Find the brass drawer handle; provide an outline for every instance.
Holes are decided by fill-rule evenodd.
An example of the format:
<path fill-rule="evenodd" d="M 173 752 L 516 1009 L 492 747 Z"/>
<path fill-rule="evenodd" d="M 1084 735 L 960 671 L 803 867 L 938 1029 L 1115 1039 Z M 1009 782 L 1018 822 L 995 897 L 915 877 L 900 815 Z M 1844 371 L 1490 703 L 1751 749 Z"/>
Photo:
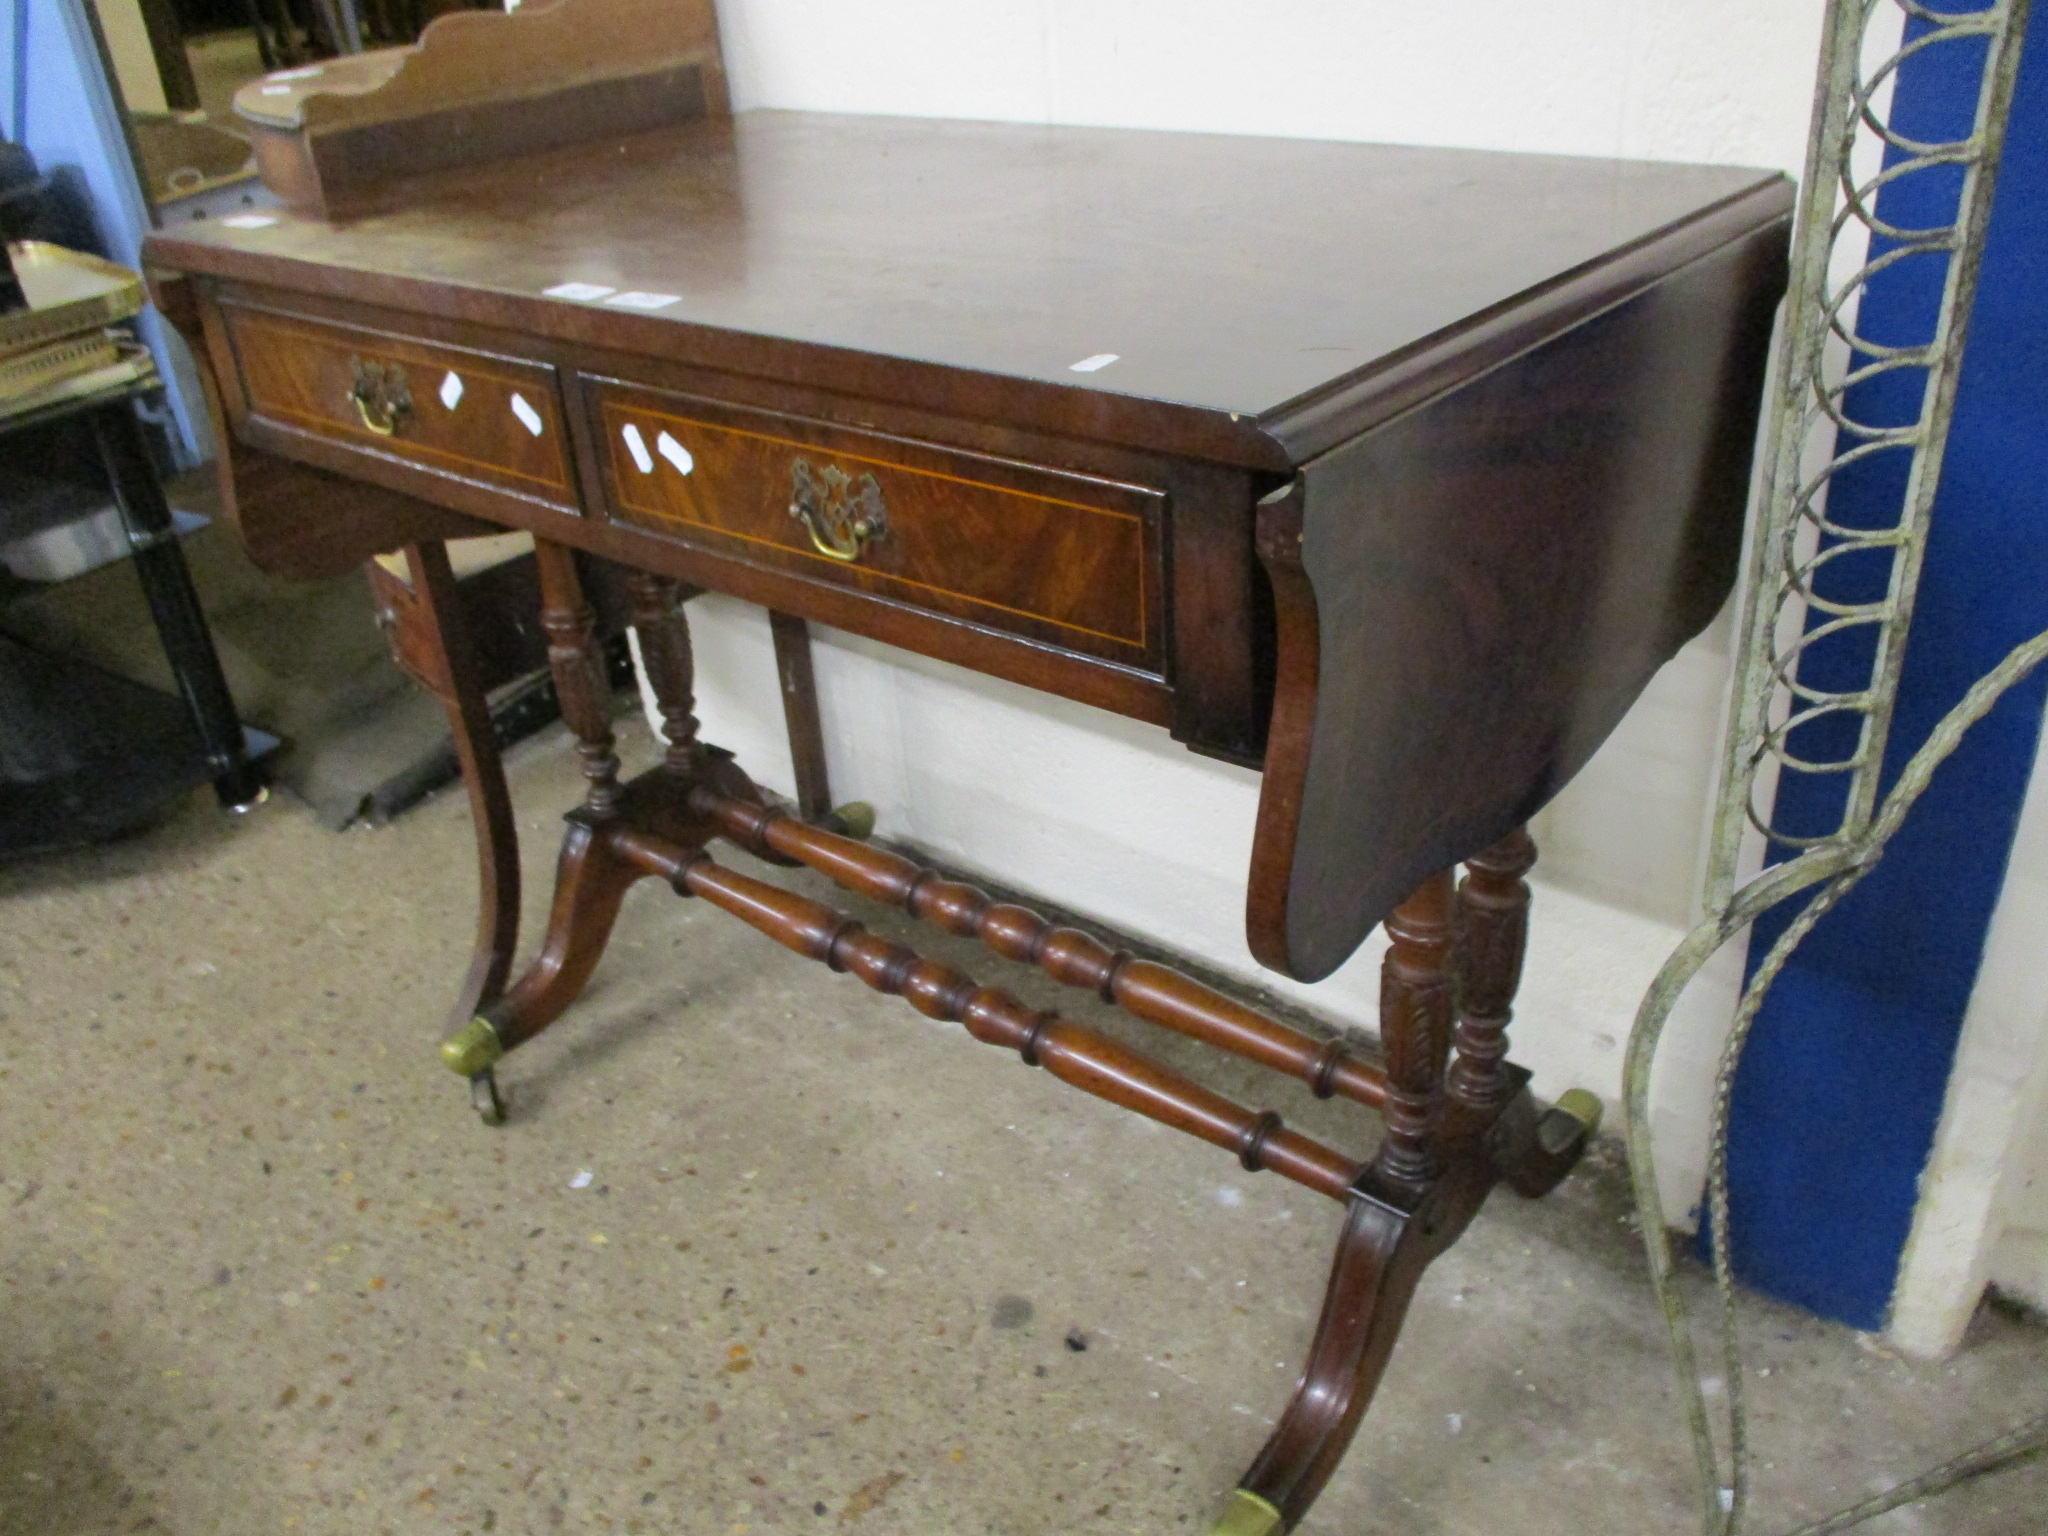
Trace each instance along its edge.
<path fill-rule="evenodd" d="M 868 542 L 885 540 L 890 532 L 881 489 L 873 473 L 863 474 L 857 482 L 834 464 L 815 471 L 809 462 L 799 456 L 792 464 L 793 491 L 788 513 L 804 525 L 815 548 L 827 557 L 847 563 L 858 560 Z"/>
<path fill-rule="evenodd" d="M 403 368 L 395 364 L 388 364 L 351 357 L 354 380 L 349 396 L 365 429 L 379 436 L 394 436 L 413 409 L 409 386 Z"/>

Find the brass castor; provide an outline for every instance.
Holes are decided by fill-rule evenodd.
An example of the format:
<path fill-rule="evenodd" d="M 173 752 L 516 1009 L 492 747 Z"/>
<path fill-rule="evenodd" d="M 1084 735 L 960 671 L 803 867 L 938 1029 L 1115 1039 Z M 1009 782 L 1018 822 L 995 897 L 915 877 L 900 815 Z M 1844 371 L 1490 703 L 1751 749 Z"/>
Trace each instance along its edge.
<path fill-rule="evenodd" d="M 445 1040 L 439 1048 L 441 1058 L 446 1066 L 460 1075 L 474 1079 L 478 1074 L 488 1071 L 504 1053 L 504 1047 L 493 1023 L 486 1016 L 478 1015 L 454 1035 Z"/>
<path fill-rule="evenodd" d="M 472 1105 L 484 1125 L 496 1127 L 505 1123 L 507 1116 L 506 1104 L 497 1084 L 494 1068 L 487 1067 L 469 1079 Z"/>
<path fill-rule="evenodd" d="M 506 1121 L 506 1107 L 495 1078 L 495 1064 L 504 1054 L 504 1047 L 492 1020 L 479 1014 L 454 1035 L 443 1042 L 439 1049 L 443 1064 L 469 1080 L 472 1106 L 485 1125 L 498 1126 Z"/>
<path fill-rule="evenodd" d="M 824 829 L 864 843 L 873 835 L 877 820 L 875 809 L 869 802 L 853 801 L 836 807 L 818 823 Z"/>
<path fill-rule="evenodd" d="M 1244 1489 L 1234 1489 L 1208 1536 L 1271 1536 L 1282 1529 L 1282 1517 L 1279 1510 L 1265 1499 Z"/>
<path fill-rule="evenodd" d="M 1539 1144 L 1547 1154 L 1558 1155 L 1576 1146 L 1582 1148 L 1589 1144 L 1600 1126 L 1604 1110 L 1603 1102 L 1597 1095 L 1583 1088 L 1574 1088 L 1563 1094 L 1539 1119 L 1536 1133 Z"/>

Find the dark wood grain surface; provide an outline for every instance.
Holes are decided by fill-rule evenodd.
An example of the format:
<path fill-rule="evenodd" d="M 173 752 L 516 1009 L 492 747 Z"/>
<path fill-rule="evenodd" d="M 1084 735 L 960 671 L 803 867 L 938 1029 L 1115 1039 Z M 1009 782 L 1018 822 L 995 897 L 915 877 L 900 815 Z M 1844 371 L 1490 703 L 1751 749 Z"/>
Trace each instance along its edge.
<path fill-rule="evenodd" d="M 623 520 L 803 571 L 814 580 L 843 583 L 1120 661 L 1157 665 L 1162 601 L 1157 542 L 1164 497 L 1155 491 L 940 450 L 875 434 L 825 430 L 798 417 L 734 409 L 713 401 L 601 384 L 595 386 L 613 514 Z M 850 561 L 816 550 L 804 524 L 790 515 L 794 465 L 811 474 L 837 469 L 852 484 L 871 477 L 887 526 Z"/>
<path fill-rule="evenodd" d="M 381 454 L 389 453 L 453 475 L 500 484 L 568 508 L 576 505 L 554 369 L 490 353 L 425 343 L 413 338 L 224 305 L 223 319 L 251 416 Z M 405 406 L 382 435 L 355 409 L 352 394 L 365 368 L 404 393 Z M 530 428 L 513 409 L 513 401 L 522 402 Z"/>
<path fill-rule="evenodd" d="M 877 376 L 878 357 L 943 369 L 947 401 L 963 414 L 1018 419 L 1040 408 L 1066 428 L 1091 419 L 1098 434 L 1280 468 L 1290 459 L 1258 427 L 1374 372 L 1539 290 L 1656 243 L 1674 264 L 1698 252 L 1679 233 L 1730 201 L 1783 194 L 1775 174 L 1739 169 L 1234 136 L 758 111 L 389 185 L 378 211 L 339 225 L 288 215 L 262 230 L 190 225 L 151 241 L 150 260 L 613 346 L 915 398 L 932 379 Z M 678 296 L 674 304 L 646 313 L 540 297 L 566 280 Z M 963 380 L 962 373 L 1056 389 L 1061 406 Z M 1070 365 L 1101 353 L 1119 360 L 1088 374 Z"/>
<path fill-rule="evenodd" d="M 1754 232 L 1646 292 L 1312 461 L 1294 486 L 1262 505 L 1258 540 L 1278 608 L 1277 684 L 1247 911 L 1248 938 L 1262 963 L 1307 981 L 1329 975 L 1417 883 L 1500 840 L 1550 800 L 1592 756 L 1658 669 L 1717 613 L 1734 583 L 1772 315 L 1785 278 L 1785 228 L 1780 222 Z"/>
<path fill-rule="evenodd" d="M 1785 177 L 1738 169 L 1123 130 L 759 112 L 389 183 L 375 213 L 332 223 L 287 214 L 264 228 L 189 227 L 151 240 L 149 261 L 198 276 L 212 297 L 198 305 L 229 430 L 243 443 L 697 584 L 1163 724 L 1191 746 L 1265 768 L 1246 924 L 1259 959 L 1298 978 L 1326 975 L 1420 881 L 1502 838 L 1559 790 L 1728 590 L 1791 194 Z M 406 441 L 352 431 L 340 372 L 353 347 L 272 362 L 267 394 L 237 369 L 229 318 L 248 305 L 309 325 L 415 337 L 386 360 L 426 375 Z M 848 567 L 812 555 L 786 516 L 791 457 L 812 448 L 880 481 L 904 521 Z M 541 434 L 523 442 L 493 395 L 490 432 L 456 446 L 429 395 L 439 346 L 503 356 L 505 379 L 558 379 Z M 619 433 L 637 415 L 644 440 L 686 436 L 704 466 L 687 477 L 622 461 Z M 553 450 L 565 428 L 572 458 L 534 482 L 506 456 Z M 1255 562 L 1253 499 L 1293 480 L 1292 499 L 1261 512 Z M 545 296 L 565 281 L 599 285 L 592 300 Z M 277 408 L 304 381 L 326 404 Z M 636 308 L 601 302 L 611 290 L 655 296 Z M 453 446 L 473 463 L 429 463 Z"/>

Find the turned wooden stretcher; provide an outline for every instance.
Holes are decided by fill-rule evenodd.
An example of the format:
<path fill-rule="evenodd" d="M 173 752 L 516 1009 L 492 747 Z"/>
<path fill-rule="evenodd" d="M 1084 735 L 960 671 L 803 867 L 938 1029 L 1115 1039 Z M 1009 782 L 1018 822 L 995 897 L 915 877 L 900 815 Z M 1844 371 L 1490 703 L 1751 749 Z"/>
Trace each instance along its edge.
<path fill-rule="evenodd" d="M 400 658 L 447 703 L 476 814 L 484 889 L 477 948 L 445 1055 L 495 1117 L 498 1062 L 569 1008 L 596 966 L 626 888 L 650 875 L 1036 1066 L 1334 1199 L 1346 1218 L 1307 1369 L 1218 1528 L 1238 1536 L 1292 1527 L 1328 1480 L 1370 1399 L 1418 1280 L 1499 1183 L 1539 1196 L 1570 1170 L 1597 1118 L 1597 1099 L 1544 1108 L 1506 1056 L 1534 850 L 1521 826 L 1588 758 L 1656 669 L 1715 613 L 1732 584 L 1767 337 L 1783 277 L 1789 184 L 1765 172 L 1291 141 L 728 110 L 707 0 L 568 0 L 436 24 L 417 51 L 256 90 L 268 172 L 295 209 L 267 224 L 183 229 L 149 243 L 159 302 L 204 360 L 230 514 L 258 563 L 310 576 L 402 547 L 403 570 L 377 576 Z M 863 842 L 829 812 L 804 625 L 815 620 L 1166 727 L 1192 749 L 1264 771 L 1246 927 L 1262 963 L 1307 981 L 1325 976 L 1386 922 L 1380 1059 L 1267 1017 L 1181 975 Z M 512 980 L 519 893 L 512 819 L 442 541 L 507 527 L 533 533 L 549 662 L 589 789 L 571 814 L 542 951 Z M 1070 1020 L 1041 1012 L 713 857 L 718 841 L 817 872 L 1173 1030 L 1379 1112 L 1385 1137 L 1364 1159 L 1323 1145 Z M 684 598 L 705 588 L 772 610 L 802 794 L 786 808 L 697 733 Z M 661 767 L 621 784 L 590 584 L 622 585 L 668 745 Z"/>

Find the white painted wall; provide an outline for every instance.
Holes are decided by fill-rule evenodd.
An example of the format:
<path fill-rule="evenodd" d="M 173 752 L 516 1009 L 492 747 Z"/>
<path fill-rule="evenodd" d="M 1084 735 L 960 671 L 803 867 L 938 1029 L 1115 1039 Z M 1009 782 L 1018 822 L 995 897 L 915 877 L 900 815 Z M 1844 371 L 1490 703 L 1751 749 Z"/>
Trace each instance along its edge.
<path fill-rule="evenodd" d="M 2016 1134 L 2001 1175 L 1996 1234 L 1985 1274 L 1991 1283 L 2039 1310 L 2048 1313 L 2048 1018 L 2037 1010 L 2034 1021 L 2032 1081 L 2019 1093 Z M 2038 957 L 2041 935 L 2048 932 L 2048 912 L 2041 892 L 2048 887 L 2048 869 L 2037 867 L 2033 876 L 2036 925 L 2029 936 L 2029 950 Z"/>
<path fill-rule="evenodd" d="M 737 105 L 1235 132 L 1800 167 L 1822 11 L 1816 0 L 1440 0 L 1086 0 L 721 0 L 725 43 Z M 1300 989 L 1256 967 L 1242 937 L 1242 904 L 1258 776 L 1193 757 L 1159 731 L 841 634 L 818 632 L 818 668 L 835 791 L 876 803 L 884 835 L 1204 959 L 1370 1030 L 1376 1021 L 1378 942 L 1321 985 Z M 1605 749 L 1535 827 L 1544 854 L 1515 1050 L 1546 1095 L 1580 1084 L 1618 1100 L 1622 1049 L 1637 1001 L 1692 914 L 1730 651 L 1725 619 L 1666 668 Z M 791 787 L 765 619 L 738 604 L 712 598 L 693 605 L 705 731 L 777 788 Z M 1740 962 L 1733 954 L 1695 985 L 1675 1023 L 1657 1094 L 1660 1161 L 1669 1205 L 1682 1214 L 1694 1203 L 1704 1164 L 1706 1086 Z"/>
<path fill-rule="evenodd" d="M 1957 1349 L 1987 1284 L 1995 1284 L 2034 1305 L 2048 1309 L 2048 993 L 2041 981 L 2042 940 L 2048 935 L 2048 738 L 2035 761 L 2004 883 L 1969 1006 L 1933 1154 L 1921 1180 L 1920 1200 L 1893 1301 L 1888 1333 L 1900 1347 L 1933 1358 Z"/>

